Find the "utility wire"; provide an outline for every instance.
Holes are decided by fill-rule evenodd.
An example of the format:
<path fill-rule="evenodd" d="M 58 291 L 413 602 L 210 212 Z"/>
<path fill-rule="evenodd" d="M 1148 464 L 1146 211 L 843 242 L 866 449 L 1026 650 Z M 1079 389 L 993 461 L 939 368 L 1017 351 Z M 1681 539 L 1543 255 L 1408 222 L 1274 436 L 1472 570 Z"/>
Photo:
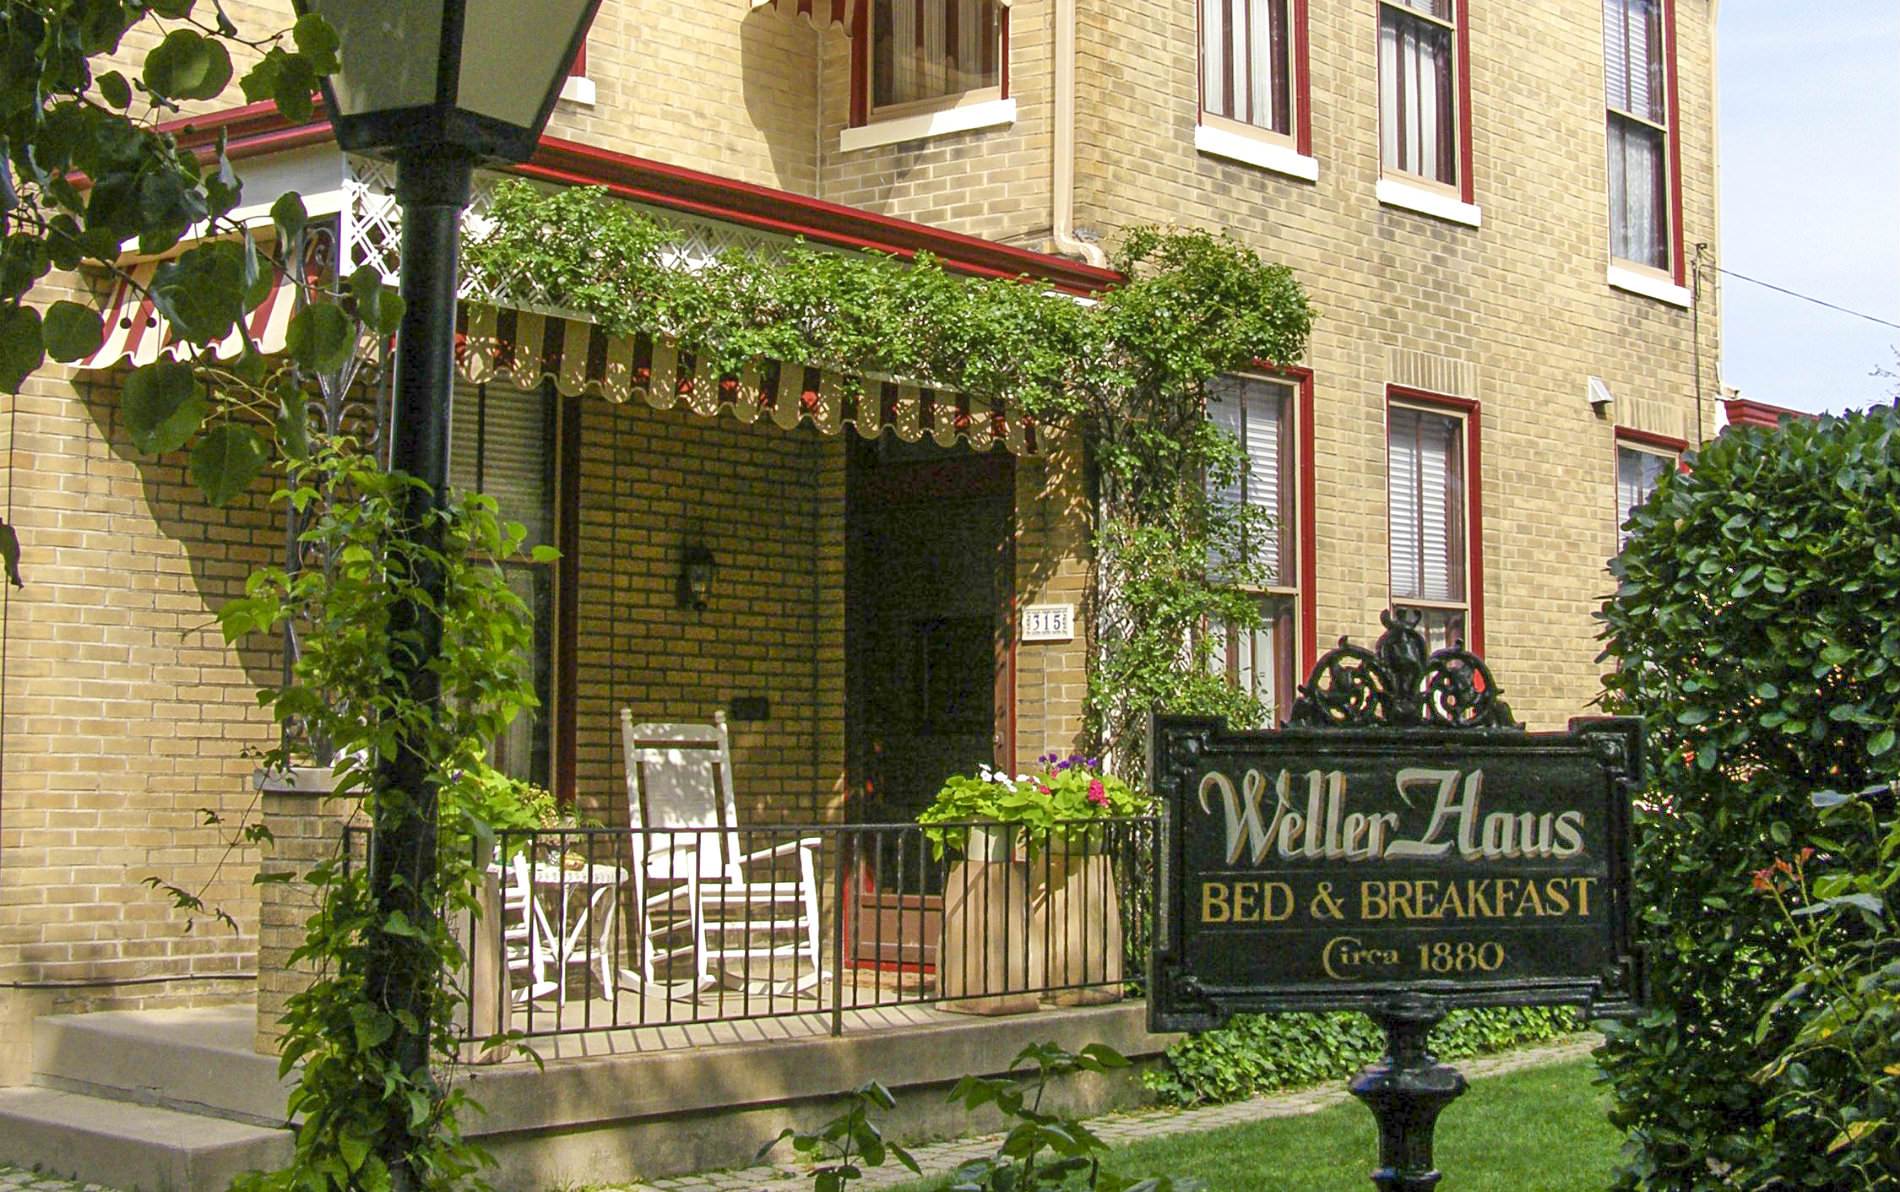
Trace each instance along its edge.
<path fill-rule="evenodd" d="M 1852 309 L 1724 268 L 1718 267 L 1720 273 L 1811 303 L 1891 328 L 1900 329 L 1900 322 L 1895 322 Z"/>

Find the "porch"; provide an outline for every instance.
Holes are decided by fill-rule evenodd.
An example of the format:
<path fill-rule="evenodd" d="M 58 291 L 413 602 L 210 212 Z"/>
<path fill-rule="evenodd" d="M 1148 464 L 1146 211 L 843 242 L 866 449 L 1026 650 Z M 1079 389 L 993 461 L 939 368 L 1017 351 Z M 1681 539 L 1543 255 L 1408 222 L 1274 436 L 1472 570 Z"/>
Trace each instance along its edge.
<path fill-rule="evenodd" d="M 898 1110 L 881 1118 L 892 1138 L 916 1142 L 996 1128 L 996 1120 L 950 1107 L 947 1091 L 966 1072 L 999 1073 L 1025 1045 L 1052 1040 L 1072 1049 L 1103 1041 L 1142 1063 L 1153 1060 L 1171 1039 L 1145 1032 L 1145 1003 L 1129 1001 L 1109 1006 L 1052 1009 L 1004 1018 L 974 1018 L 923 1005 L 847 1012 L 845 1033 L 831 1036 L 827 1015 L 806 1015 L 570 1036 L 537 1042 L 545 1063 L 468 1067 L 456 1074 L 487 1113 L 472 1116 L 469 1133 L 499 1161 L 490 1179 L 503 1192 L 648 1178 L 748 1164 L 762 1143 L 787 1126 L 809 1127 L 835 1114 L 839 1097 L 867 1079 L 881 1080 L 898 1096 Z M 290 1154 L 291 1134 L 282 1117 L 287 1084 L 276 1077 L 276 1060 L 251 1049 L 252 1004 L 205 1009 L 104 1012 L 43 1018 L 34 1023 L 31 1084 L 0 1090 L 0 1160 L 142 1192 L 219 1192 L 241 1171 L 280 1165 Z M 1067 1081 L 1057 1094 L 1078 1111 L 1096 1112 L 1138 1104 L 1142 1092 L 1132 1072 L 1114 1080 L 1091 1077 Z"/>

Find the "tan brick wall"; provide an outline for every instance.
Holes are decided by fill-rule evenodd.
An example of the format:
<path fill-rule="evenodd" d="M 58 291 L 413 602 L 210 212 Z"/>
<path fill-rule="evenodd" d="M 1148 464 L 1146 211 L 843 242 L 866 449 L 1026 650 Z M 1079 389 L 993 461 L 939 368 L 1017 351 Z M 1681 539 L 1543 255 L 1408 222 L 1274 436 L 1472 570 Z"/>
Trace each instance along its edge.
<path fill-rule="evenodd" d="M 1048 751 L 1066 754 L 1081 747 L 1087 691 L 1088 547 L 1092 519 L 1081 479 L 1080 459 L 1071 439 L 1053 448 L 1048 458 L 1023 458 L 1017 469 L 1016 568 L 1019 606 L 1038 604 L 1074 604 L 1077 636 L 1070 642 L 1021 642 L 1016 649 L 1016 761 L 1019 768 Z"/>
<path fill-rule="evenodd" d="M 1475 201 L 1483 211 L 1480 229 L 1378 204 L 1376 4 L 1311 2 L 1312 133 L 1320 180 L 1313 184 L 1196 152 L 1195 5 L 1174 0 L 1081 0 L 1078 224 L 1109 232 L 1148 221 L 1228 230 L 1297 272 L 1317 311 L 1308 365 L 1316 372 L 1318 641 L 1375 634 L 1387 594 L 1384 413 L 1386 385 L 1460 378 L 1458 396 L 1481 401 L 1486 650 L 1519 715 L 1541 729 L 1584 711 L 1598 688 L 1591 611 L 1611 586 L 1602 564 L 1615 550 L 1613 419 L 1594 416 L 1585 398 L 1587 376 L 1602 376 L 1623 401 L 1622 421 L 1671 423 L 1692 444 L 1712 430 L 1717 317 L 1708 307 L 1700 313 L 1703 407 L 1697 414 L 1692 313 L 1608 287 L 1600 4 L 1587 0 L 1532 5 L 1473 3 L 1470 24 Z M 1684 0 L 1677 5 L 1686 246 L 1715 239 L 1712 87 L 1707 4 Z"/>
<path fill-rule="evenodd" d="M 0 768 L 0 974 L 8 981 L 59 983 L 53 1006 L 60 1010 L 200 1001 L 249 993 L 248 983 L 218 979 L 251 970 L 256 932 L 255 849 L 225 846 L 252 803 L 247 752 L 269 747 L 275 731 L 254 692 L 279 676 L 277 653 L 258 643 L 236 652 L 224 646 L 213 615 L 255 565 L 281 556 L 282 527 L 264 503 L 265 484 L 227 511 L 210 510 L 186 476 L 183 456 L 137 459 L 120 422 L 111 374 L 88 376 L 49 366 L 34 378 L 1 421 L 6 516 L 19 530 L 26 587 L 0 594 L 0 638 L 4 643 L 4 764 Z M 140 881 L 151 876 L 187 888 L 236 916 L 237 931 L 203 918 L 194 925 Z M 70 294 L 70 279 L 53 278 L 37 292 L 48 300 Z M 227 821 L 221 828 L 203 823 L 206 809 Z M 187 976 L 201 979 L 150 984 L 150 978 Z"/>
<path fill-rule="evenodd" d="M 764 696 L 770 703 L 770 720 L 732 724 L 736 794 L 742 823 L 809 823 L 836 817 L 842 795 L 844 446 L 804 426 L 789 433 L 768 420 L 748 427 L 727 415 L 708 420 L 680 409 L 658 412 L 636 401 L 619 407 L 591 397 L 583 401 L 580 527 L 578 789 L 585 813 L 609 825 L 628 822 L 618 710 L 627 706 L 636 720 L 707 722 L 736 696 Z M 676 582 L 687 543 L 706 545 L 718 564 L 708 610 L 678 608 Z"/>

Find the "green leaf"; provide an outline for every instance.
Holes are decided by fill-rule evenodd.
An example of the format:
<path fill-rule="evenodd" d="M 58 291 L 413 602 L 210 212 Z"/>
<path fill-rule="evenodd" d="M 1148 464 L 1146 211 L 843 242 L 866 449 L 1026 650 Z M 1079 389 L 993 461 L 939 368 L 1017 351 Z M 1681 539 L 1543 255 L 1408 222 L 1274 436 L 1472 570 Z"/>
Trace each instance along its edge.
<path fill-rule="evenodd" d="M 162 359 L 136 370 L 126 380 L 121 396 L 121 408 L 133 445 L 144 454 L 162 454 L 181 448 L 198 429 L 210 411 L 205 392 L 191 365 Z"/>
<path fill-rule="evenodd" d="M 27 378 L 43 364 L 45 355 L 42 339 L 42 320 L 38 310 L 30 306 L 0 307 L 0 392 L 18 393 Z"/>
<path fill-rule="evenodd" d="M 132 96 L 130 85 L 119 71 L 114 70 L 96 77 L 95 82 L 104 101 L 111 107 L 123 109 L 130 105 Z"/>
<path fill-rule="evenodd" d="M 306 13 L 298 18 L 292 30 L 293 39 L 300 53 L 309 60 L 312 68 L 319 74 L 333 73 L 339 66 L 337 55 L 341 42 L 335 30 L 323 17 L 315 13 Z"/>
<path fill-rule="evenodd" d="M 359 1171 L 370 1152 L 370 1141 L 361 1135 L 347 1130 L 339 1133 L 337 1141 L 339 1151 L 346 1165 L 351 1172 Z"/>
<path fill-rule="evenodd" d="M 1896 733 L 1893 727 L 1887 727 L 1882 729 L 1869 740 L 1867 747 L 1868 752 L 1871 756 L 1878 757 L 1885 754 L 1891 750 L 1895 743 Z"/>
<path fill-rule="evenodd" d="M 296 362 L 311 373 L 326 374 L 338 370 L 350 360 L 355 348 L 355 327 L 351 319 L 334 303 L 319 302 L 306 307 L 293 318 L 287 330 L 286 349 Z"/>
<path fill-rule="evenodd" d="M 216 98 L 230 82 L 233 73 L 230 56 L 223 44 L 189 29 L 174 29 L 147 55 L 142 73 L 143 82 L 155 93 L 171 99 L 206 100 Z"/>
<path fill-rule="evenodd" d="M 53 303 L 45 314 L 42 331 L 47 355 L 57 361 L 68 362 L 84 358 L 98 349 L 103 341 L 104 327 L 100 315 L 90 307 L 61 299 Z"/>
<path fill-rule="evenodd" d="M 290 191 L 281 195 L 273 204 L 270 211 L 272 220 L 279 231 L 280 243 L 287 245 L 297 237 L 307 223 L 306 209 L 298 193 Z"/>
<path fill-rule="evenodd" d="M 263 469 L 268 458 L 268 452 L 262 437 L 252 428 L 226 422 L 213 427 L 200 437 L 190 454 L 190 476 L 214 507 L 222 507 L 246 491 Z"/>

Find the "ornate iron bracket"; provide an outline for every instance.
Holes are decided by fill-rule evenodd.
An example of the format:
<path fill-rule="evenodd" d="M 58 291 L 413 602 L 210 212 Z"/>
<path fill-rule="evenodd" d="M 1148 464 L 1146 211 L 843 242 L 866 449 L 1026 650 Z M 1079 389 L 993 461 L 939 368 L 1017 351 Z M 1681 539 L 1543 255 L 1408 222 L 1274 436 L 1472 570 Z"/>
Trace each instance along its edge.
<path fill-rule="evenodd" d="M 1415 727 L 1523 729 L 1499 695 L 1498 686 L 1482 660 L 1459 644 L 1428 654 L 1424 635 L 1417 629 L 1422 615 L 1415 609 L 1388 609 L 1380 615 L 1385 630 L 1372 650 L 1351 644 L 1346 637 L 1317 661 L 1307 682 L 1301 685 L 1287 722 L 1291 725 L 1310 727 Z"/>

